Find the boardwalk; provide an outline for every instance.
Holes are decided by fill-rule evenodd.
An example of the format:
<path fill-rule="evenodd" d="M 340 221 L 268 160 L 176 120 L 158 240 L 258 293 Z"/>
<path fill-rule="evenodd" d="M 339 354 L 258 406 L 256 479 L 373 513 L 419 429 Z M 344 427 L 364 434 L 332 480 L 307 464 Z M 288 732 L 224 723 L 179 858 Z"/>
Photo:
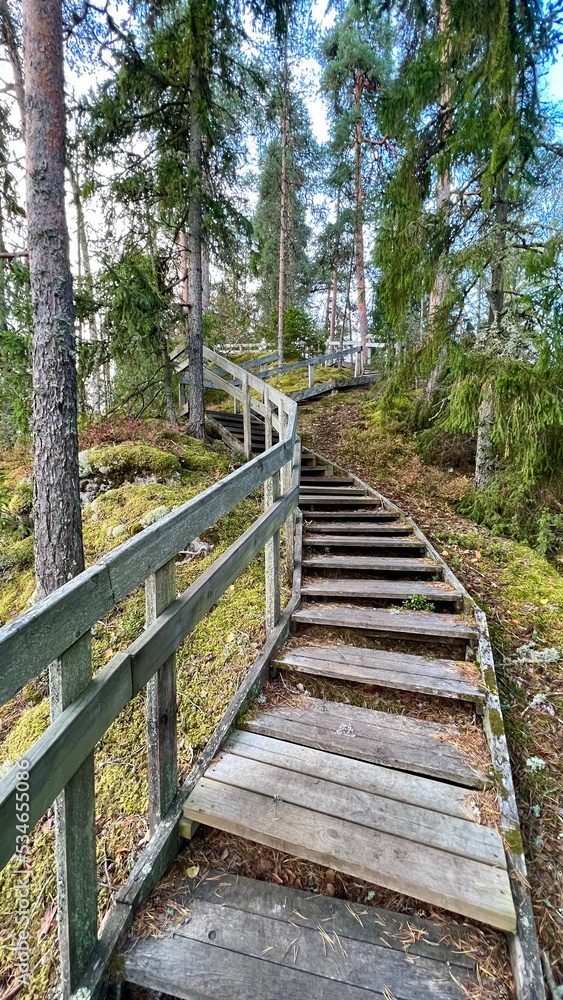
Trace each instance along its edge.
<path fill-rule="evenodd" d="M 474 660 L 479 638 L 474 619 L 467 614 L 463 590 L 444 577 L 444 567 L 410 523 L 327 463 L 307 452 L 303 454 L 299 505 L 303 515 L 301 605 L 292 615 L 292 635 L 271 661 L 272 674 L 282 673 L 286 697 L 275 697 L 275 683 L 241 728 L 235 728 L 184 804 L 185 820 L 235 835 L 512 934 L 518 926 L 502 837 L 479 810 L 481 791 L 490 785 L 492 765 L 482 727 L 486 698 Z M 211 872 L 175 887 L 175 902 L 186 906 L 190 916 L 169 936 L 129 941 L 123 950 L 126 981 L 183 998 L 346 998 L 462 998 L 475 978 L 475 966 L 438 923 L 255 881 Z M 379 692 L 384 710 L 361 706 L 365 691 Z M 301 688 L 321 683 L 323 694 L 298 693 Z M 454 706 L 463 723 L 447 721 L 449 706 Z M 410 711 L 408 696 L 431 696 L 432 702 L 414 701 Z M 264 445 L 256 429 L 252 449 Z"/>

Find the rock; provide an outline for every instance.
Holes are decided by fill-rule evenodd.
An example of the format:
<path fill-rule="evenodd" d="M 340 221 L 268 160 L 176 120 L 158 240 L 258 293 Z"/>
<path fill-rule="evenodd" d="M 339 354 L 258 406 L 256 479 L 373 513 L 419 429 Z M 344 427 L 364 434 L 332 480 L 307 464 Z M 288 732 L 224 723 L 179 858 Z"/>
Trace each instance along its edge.
<path fill-rule="evenodd" d="M 179 561 L 178 565 L 186 564 L 192 561 L 196 558 L 207 556 L 212 552 L 214 546 L 210 543 L 204 542 L 201 538 L 197 537 L 191 542 L 189 544 L 186 549 L 181 551 L 179 554 L 185 558 Z"/>
<path fill-rule="evenodd" d="M 153 509 L 142 517 L 139 522 L 142 527 L 147 527 L 156 522 L 168 514 L 171 508 L 164 506 L 160 506 Z"/>

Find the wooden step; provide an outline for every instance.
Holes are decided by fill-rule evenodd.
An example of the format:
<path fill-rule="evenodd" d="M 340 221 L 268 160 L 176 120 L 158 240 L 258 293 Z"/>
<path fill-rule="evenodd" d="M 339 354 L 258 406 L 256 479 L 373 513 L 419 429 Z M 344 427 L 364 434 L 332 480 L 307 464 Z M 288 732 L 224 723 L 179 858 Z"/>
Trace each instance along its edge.
<path fill-rule="evenodd" d="M 398 802 L 305 773 L 295 755 L 272 763 L 227 753 L 212 764 L 192 792 L 183 810 L 187 818 L 326 866 L 483 922 L 502 930 L 514 931 L 516 921 L 501 838 L 494 830 L 427 809 Z M 333 769 L 337 771 L 339 758 L 332 754 Z"/>
<path fill-rule="evenodd" d="M 310 645 L 294 647 L 278 655 L 271 665 L 278 669 L 288 669 L 299 673 L 411 692 L 470 702 L 481 708 L 484 702 L 484 694 L 479 685 L 477 668 L 473 668 L 477 679 L 471 680 L 470 666 L 463 661 L 428 658 L 421 656 L 343 645 L 315 646 Z"/>
<path fill-rule="evenodd" d="M 146 936 L 126 945 L 119 959 L 127 983 L 176 996 L 201 1000 L 306 1000 L 390 1000 L 463 1000 L 477 979 L 459 924 L 443 924 L 268 883 L 210 870 L 204 878 L 188 879 L 168 902 L 175 913 L 188 913 L 184 921 L 175 919 L 172 936 Z"/>
<path fill-rule="evenodd" d="M 299 504 L 308 506 L 337 508 L 342 507 L 357 507 L 359 510 L 373 507 L 379 509 L 381 508 L 381 503 L 378 499 L 367 496 L 361 497 L 349 497 L 317 496 L 304 491 L 300 495 L 299 500 Z"/>
<path fill-rule="evenodd" d="M 403 574 L 407 573 L 428 574 L 437 575 L 441 574 L 441 567 L 431 559 L 370 556 L 339 555 L 306 556 L 303 560 L 303 567 L 321 570 L 344 570 L 381 573 Z"/>
<path fill-rule="evenodd" d="M 399 520 L 399 515 L 385 510 L 382 508 L 378 510 L 368 511 L 356 511 L 352 510 L 338 511 L 306 511 L 306 518 L 310 520 L 314 519 L 316 521 L 324 520 L 348 522 L 366 523 L 393 522 Z"/>
<path fill-rule="evenodd" d="M 396 521 L 389 523 L 381 523 L 377 522 L 373 524 L 368 523 L 344 521 L 340 522 L 336 521 L 313 521 L 306 518 L 305 523 L 306 531 L 312 534 L 343 535 L 365 535 L 369 534 L 384 535 L 412 535 L 412 528 L 408 525 Z"/>
<path fill-rule="evenodd" d="M 313 490 L 322 485 L 332 487 L 343 486 L 354 486 L 354 481 L 348 478 L 331 476 L 313 476 L 309 475 L 309 470 L 303 470 L 300 481 L 302 486 L 313 487 Z"/>
<path fill-rule="evenodd" d="M 426 547 L 425 543 L 413 537 L 400 537 L 392 536 L 382 537 L 363 535 L 317 535 L 307 532 L 303 537 L 303 546 L 330 548 L 380 548 L 384 549 L 395 548 L 424 551 Z"/>
<path fill-rule="evenodd" d="M 405 610 L 369 609 L 339 605 L 331 606 L 316 604 L 301 608 L 292 614 L 292 622 L 299 624 L 307 624 L 396 634 L 418 638 L 447 640 L 476 641 L 478 636 L 477 629 L 459 617 L 428 612 L 414 612 Z"/>
<path fill-rule="evenodd" d="M 301 593 L 303 597 L 320 597 L 330 599 L 395 600 L 405 600 L 413 596 L 423 597 L 430 601 L 450 602 L 458 604 L 463 600 L 462 594 L 444 583 L 428 583 L 421 581 L 358 579 L 345 578 L 341 579 L 323 579 L 305 582 L 302 586 Z"/>
<path fill-rule="evenodd" d="M 453 725 L 437 724 L 400 715 L 386 713 L 335 702 L 323 701 L 302 695 L 293 705 L 282 705 L 248 720 L 246 726 L 252 732 L 399 770 L 462 785 L 466 788 L 482 788 L 488 783 L 486 775 L 471 764 L 466 756 L 452 741 L 461 740 L 461 731 Z"/>
<path fill-rule="evenodd" d="M 303 491 L 308 495 L 323 497 L 347 498 L 354 497 L 366 497 L 365 493 L 362 489 L 355 487 L 352 483 L 346 487 L 340 486 L 336 487 L 320 485 L 307 485 Z"/>

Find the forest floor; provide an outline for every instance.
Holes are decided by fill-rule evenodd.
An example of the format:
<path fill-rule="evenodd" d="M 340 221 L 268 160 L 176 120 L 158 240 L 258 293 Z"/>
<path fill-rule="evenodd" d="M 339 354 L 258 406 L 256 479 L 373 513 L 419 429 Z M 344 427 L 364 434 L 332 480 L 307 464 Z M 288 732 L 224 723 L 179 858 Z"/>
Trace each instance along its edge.
<path fill-rule="evenodd" d="M 563 982 L 563 582 L 559 563 L 553 564 L 527 546 L 495 535 L 456 512 L 456 503 L 470 488 L 470 467 L 458 469 L 424 464 L 417 454 L 414 438 L 383 422 L 371 396 L 360 391 L 327 397 L 299 409 L 300 428 L 303 444 L 357 475 L 413 517 L 487 614 L 495 650 L 495 660 L 517 792 L 529 875 L 540 942 L 553 969 L 555 982 Z"/>

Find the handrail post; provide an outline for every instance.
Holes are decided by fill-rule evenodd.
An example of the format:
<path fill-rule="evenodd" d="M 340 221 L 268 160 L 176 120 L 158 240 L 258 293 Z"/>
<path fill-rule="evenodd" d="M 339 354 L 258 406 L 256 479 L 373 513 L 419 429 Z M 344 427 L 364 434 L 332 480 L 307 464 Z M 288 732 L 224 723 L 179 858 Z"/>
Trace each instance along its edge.
<path fill-rule="evenodd" d="M 286 519 L 285 526 L 285 533 L 286 573 L 287 581 L 291 585 L 293 577 L 294 561 L 295 514 L 294 512 Z M 282 493 L 289 491 L 292 485 L 293 465 L 293 452 L 291 458 L 281 469 L 281 485 Z M 289 417 L 288 413 L 284 408 L 280 406 L 279 414 L 280 420 L 280 439 L 285 439 Z"/>
<path fill-rule="evenodd" d="M 243 411 L 243 423 L 244 443 L 245 455 L 247 459 L 250 459 L 252 453 L 251 440 L 251 417 L 250 392 L 248 374 L 244 369 L 241 381 L 241 387 L 244 394 Z"/>
<path fill-rule="evenodd" d="M 78 986 L 97 940 L 97 877 L 94 774 L 94 756 L 92 752 L 77 770 L 56 800 L 54 820 L 58 899 L 58 921 L 60 952 L 62 997 L 66 1000 Z M 78 696 L 90 682 L 92 675 L 91 636 L 89 631 L 50 666 L 51 721 L 55 720 Z"/>
<path fill-rule="evenodd" d="M 265 620 L 267 633 L 271 632 L 276 625 L 280 615 L 280 534 L 279 529 L 265 545 L 265 590 L 266 594 L 265 609 Z M 272 404 L 267 383 L 265 383 L 263 399 L 265 406 L 265 451 L 272 447 L 273 441 L 272 418 Z M 264 506 L 266 511 L 279 496 L 280 488 L 280 475 L 278 471 L 264 482 Z M 282 422 L 280 413 L 280 441 L 281 439 L 281 426 Z"/>
<path fill-rule="evenodd" d="M 313 389 L 315 376 L 314 369 L 314 365 L 308 365 L 308 387 Z"/>
<path fill-rule="evenodd" d="M 147 727 L 148 767 L 149 830 L 151 837 L 171 805 L 177 790 L 177 751 L 176 668 L 175 655 L 172 655 L 147 685 L 146 720 Z M 146 627 L 154 623 L 159 616 L 176 598 L 176 580 L 175 559 L 172 559 L 147 580 L 145 586 Z"/>

